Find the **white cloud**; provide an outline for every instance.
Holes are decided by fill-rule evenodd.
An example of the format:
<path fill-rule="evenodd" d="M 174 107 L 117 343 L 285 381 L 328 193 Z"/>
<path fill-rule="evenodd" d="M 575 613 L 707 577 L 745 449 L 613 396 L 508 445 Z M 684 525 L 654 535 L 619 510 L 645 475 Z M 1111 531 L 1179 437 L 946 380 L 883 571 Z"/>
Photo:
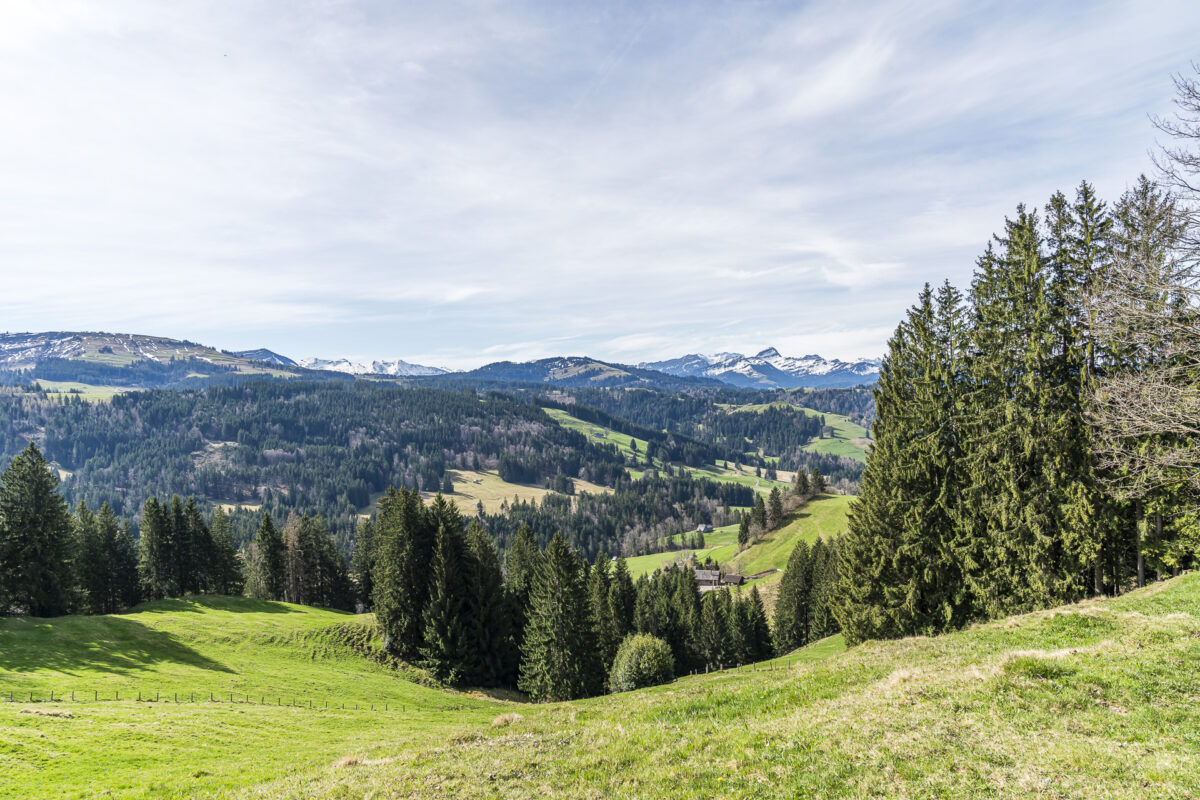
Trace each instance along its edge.
<path fill-rule="evenodd" d="M 281 7 L 275 3 L 41 3 L 0 0 L 0 91 L 7 121 L 0 129 L 0 304 L 6 327 L 135 329 L 232 347 L 267 346 L 295 356 L 353 353 L 454 365 L 577 352 L 630 361 L 700 350 L 779 348 L 842 356 L 876 354 L 923 281 L 966 283 L 976 253 L 1018 201 L 1037 203 L 1088 176 L 1111 198 L 1142 168 L 1153 136 L 1144 114 L 1169 109 L 1171 71 L 1187 67 L 1200 10 L 1190 3 L 1109 4 L 1081 15 L 1046 4 L 809 4 L 648 5 L 606 10 L 548 4 L 338 2 Z"/>

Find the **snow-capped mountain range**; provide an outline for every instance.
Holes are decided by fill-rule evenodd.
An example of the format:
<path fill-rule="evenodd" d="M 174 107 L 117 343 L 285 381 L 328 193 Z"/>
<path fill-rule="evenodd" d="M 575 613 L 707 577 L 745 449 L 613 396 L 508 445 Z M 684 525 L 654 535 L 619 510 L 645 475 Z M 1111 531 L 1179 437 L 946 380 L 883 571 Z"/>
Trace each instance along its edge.
<path fill-rule="evenodd" d="M 781 355 L 777 349 L 770 347 L 752 356 L 746 356 L 738 353 L 690 354 L 671 360 L 640 363 L 639 367 L 679 376 L 713 378 L 739 387 L 750 388 L 849 387 L 874 383 L 878 376 L 880 359 L 866 359 L 850 362 L 813 355 L 790 357 Z"/>
<path fill-rule="evenodd" d="M 305 358 L 298 361 L 298 365 L 307 369 L 333 371 L 359 375 L 375 375 L 399 377 L 416 376 L 427 376 L 445 374 L 447 370 L 435 367 L 414 364 L 401 360 L 377 360 L 369 362 L 359 362 L 344 358 L 330 360 L 318 358 Z"/>

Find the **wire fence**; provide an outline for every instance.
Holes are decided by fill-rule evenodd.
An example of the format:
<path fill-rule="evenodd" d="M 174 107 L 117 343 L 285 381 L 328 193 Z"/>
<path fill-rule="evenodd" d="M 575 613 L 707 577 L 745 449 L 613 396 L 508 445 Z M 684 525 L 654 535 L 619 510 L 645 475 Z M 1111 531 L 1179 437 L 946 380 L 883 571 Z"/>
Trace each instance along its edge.
<path fill-rule="evenodd" d="M 64 691 L 63 690 L 0 690 L 0 702 L 13 703 L 53 703 L 57 704 L 110 703 L 165 703 L 175 705 L 189 705 L 206 704 L 262 706 L 327 711 L 397 712 L 403 714 L 414 712 L 444 713 L 473 709 L 477 706 L 459 704 L 434 706 L 390 701 L 313 699 L 279 694 L 208 690 L 204 691 L 167 692 L 130 689 L 93 689 Z M 793 657 L 754 663 L 692 670 L 689 675 L 715 674 L 722 672 L 749 672 L 787 670 L 798 661 Z"/>
<path fill-rule="evenodd" d="M 263 693 L 202 691 L 172 692 L 109 689 L 104 691 L 90 689 L 58 692 L 53 690 L 0 690 L 0 702 L 13 703 L 95 704 L 100 703 L 163 703 L 175 705 L 241 705 L 304 709 L 318 711 L 355 711 L 408 713 L 413 712 L 432 712 L 441 713 L 474 709 L 474 705 L 440 705 L 436 706 L 389 701 L 315 699 Z"/>

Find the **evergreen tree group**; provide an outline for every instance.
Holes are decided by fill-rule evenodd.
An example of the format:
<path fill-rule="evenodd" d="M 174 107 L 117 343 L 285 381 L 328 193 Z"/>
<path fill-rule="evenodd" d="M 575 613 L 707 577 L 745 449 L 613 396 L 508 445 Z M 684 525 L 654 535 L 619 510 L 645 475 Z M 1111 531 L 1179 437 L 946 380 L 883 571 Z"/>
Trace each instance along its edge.
<path fill-rule="evenodd" d="M 840 632 L 841 628 L 835 614 L 838 586 L 839 553 L 837 539 L 827 543 L 819 537 L 811 547 L 804 541 L 799 541 L 790 556 L 781 580 L 774 611 L 773 639 L 776 650 L 781 654 Z"/>
<path fill-rule="evenodd" d="M 1139 211 L 1158 200 L 1144 186 L 1125 195 L 1113 216 L 1085 182 L 1071 201 L 1059 192 L 1046 205 L 1044 218 L 1022 206 L 980 258 L 967 299 L 947 283 L 935 291 L 926 286 L 889 343 L 875 392 L 878 419 L 873 427 L 874 444 L 841 549 L 836 611 L 849 641 L 940 632 L 971 622 L 1073 601 L 1091 593 L 1113 592 L 1142 581 L 1146 506 L 1122 501 L 1103 490 L 1102 471 L 1093 454 L 1094 431 L 1088 425 L 1089 401 L 1097 376 L 1128 355 L 1097 334 L 1086 300 L 1104 282 L 1115 251 L 1156 232 L 1136 229 L 1131 220 L 1153 218 Z"/>

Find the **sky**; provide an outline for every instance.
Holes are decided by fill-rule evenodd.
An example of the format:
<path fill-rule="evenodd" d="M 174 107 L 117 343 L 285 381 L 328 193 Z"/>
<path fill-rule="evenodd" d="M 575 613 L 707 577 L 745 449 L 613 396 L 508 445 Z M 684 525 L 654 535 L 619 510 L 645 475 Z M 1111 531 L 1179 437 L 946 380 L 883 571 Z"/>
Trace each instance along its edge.
<path fill-rule="evenodd" d="M 469 2 L 0 0 L 0 330 L 98 330 L 162 335 L 229 349 L 269 348 L 292 357 L 396 358 L 451 368 L 577 353 L 628 364 L 698 352 L 778 350 L 846 359 L 881 356 L 889 335 L 925 281 L 968 286 L 975 258 L 1020 202 L 1035 206 L 1086 178 L 1110 201 L 1149 169 L 1156 136 L 1148 115 L 1171 113 L 1172 76 L 1200 57 L 1200 2 L 1157 2 Z"/>

